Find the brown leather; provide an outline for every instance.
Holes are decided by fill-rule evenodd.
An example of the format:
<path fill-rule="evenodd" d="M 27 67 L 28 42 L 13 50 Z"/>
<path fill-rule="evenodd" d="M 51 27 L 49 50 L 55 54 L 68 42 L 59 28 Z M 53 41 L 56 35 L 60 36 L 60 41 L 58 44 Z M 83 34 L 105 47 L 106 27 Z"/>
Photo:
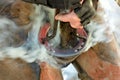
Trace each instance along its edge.
<path fill-rule="evenodd" d="M 19 58 L 15 59 L 7 58 L 5 59 L 0 61 L 0 80 L 37 80 L 36 75 L 32 68 L 28 63 L 23 60 Z"/>
<path fill-rule="evenodd" d="M 76 8 L 77 5 L 77 8 L 80 4 L 79 5 L 80 1 L 81 0 L 23 0 L 23 1 L 37 4 L 41 4 L 52 8 L 63 9 L 67 9 Z"/>

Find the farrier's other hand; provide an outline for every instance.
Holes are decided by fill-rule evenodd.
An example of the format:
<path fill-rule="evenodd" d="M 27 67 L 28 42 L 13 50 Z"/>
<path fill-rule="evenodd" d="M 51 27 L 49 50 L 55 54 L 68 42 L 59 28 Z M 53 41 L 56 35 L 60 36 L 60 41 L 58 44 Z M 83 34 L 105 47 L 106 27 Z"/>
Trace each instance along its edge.
<path fill-rule="evenodd" d="M 77 9 L 78 8 L 74 9 L 74 11 L 78 16 L 81 20 L 82 25 L 84 26 L 90 22 L 90 20 L 95 13 L 95 7 L 97 6 L 94 6 L 98 4 L 97 3 L 96 4 L 97 0 L 84 0 L 82 4 L 82 7 Z"/>
<path fill-rule="evenodd" d="M 90 22 L 90 20 L 95 13 L 95 9 L 97 5 L 97 0 L 82 0 L 79 2 L 83 5 L 82 6 L 74 9 L 75 10 L 69 13 L 64 14 L 60 14 L 56 15 L 55 19 L 58 20 L 65 22 L 69 22 L 71 26 L 71 27 L 76 28 L 82 28 L 80 27 L 84 26 Z M 92 5 L 90 4 L 93 3 Z"/>
<path fill-rule="evenodd" d="M 81 20 L 80 19 L 73 10 L 72 11 L 64 14 L 60 13 L 55 16 L 55 19 L 63 22 L 69 22 L 72 28 L 82 28 L 83 27 L 81 23 L 80 22 Z M 75 2 L 74 1 L 76 0 L 71 0 L 72 4 L 73 3 L 73 1 L 74 3 L 75 4 L 71 5 L 71 9 L 73 9 L 80 8 L 82 3 L 83 3 L 84 0 L 80 0 L 77 2 Z"/>
<path fill-rule="evenodd" d="M 80 19 L 74 12 L 73 10 L 72 12 L 65 14 L 57 14 L 55 17 L 55 19 L 63 22 L 69 22 L 72 28 L 82 28 L 83 27 L 81 23 L 80 24 Z"/>

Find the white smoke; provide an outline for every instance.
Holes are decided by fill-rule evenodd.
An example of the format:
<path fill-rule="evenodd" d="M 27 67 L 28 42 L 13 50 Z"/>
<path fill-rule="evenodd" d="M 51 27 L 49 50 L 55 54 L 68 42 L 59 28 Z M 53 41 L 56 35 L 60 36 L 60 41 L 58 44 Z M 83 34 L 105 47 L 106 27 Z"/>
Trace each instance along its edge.
<path fill-rule="evenodd" d="M 47 53 L 49 53 L 48 50 L 46 50 L 45 46 L 39 43 L 38 39 L 38 35 L 40 27 L 44 24 L 44 22 L 45 14 L 41 5 L 38 6 L 34 5 L 35 7 L 35 12 L 31 18 L 32 20 L 33 18 L 32 27 L 32 28 L 28 35 L 26 42 L 24 42 L 24 44 L 19 47 L 9 47 L 13 44 L 14 46 L 14 40 L 13 36 L 15 36 L 16 32 L 20 30 L 21 30 L 14 22 L 4 17 L 0 17 L 0 58 L 1 60 L 6 57 L 17 58 L 21 58 L 30 63 L 38 60 L 39 61 L 44 62 L 44 61 L 49 63 L 53 65 L 56 65 L 57 63 L 52 56 Z M 100 21 L 95 18 L 92 20 L 90 24 L 86 26 L 86 28 L 89 32 L 89 36 L 88 40 L 84 49 L 84 51 L 87 51 L 90 47 L 95 45 L 96 43 L 101 42 L 109 42 L 113 39 L 109 36 L 111 36 L 111 33 L 112 35 L 113 33 L 116 38 L 116 39 L 120 46 L 120 41 L 119 37 L 120 33 L 119 29 L 120 27 L 120 8 L 114 0 L 99 0 L 98 10 L 96 14 L 96 15 L 100 17 Z M 57 45 L 60 41 L 58 40 L 60 40 L 58 36 L 59 36 L 59 31 L 58 29 L 58 33 L 54 40 L 52 42 L 54 46 L 58 41 Z M 68 73 L 71 75 L 73 74 L 72 78 L 75 78 L 72 80 L 76 80 L 77 79 L 76 77 L 77 73 L 75 72 L 70 72 L 69 73 L 69 69 L 71 71 L 71 67 L 70 66 L 67 73 Z M 64 77 L 65 80 L 70 80 L 67 74 L 63 71 Z M 49 19 L 55 19 L 53 18 L 55 17 L 51 18 Z M 5 0 L 0 0 L 3 1 Z"/>
<path fill-rule="evenodd" d="M 38 60 L 47 62 L 51 64 L 56 64 L 58 63 L 54 60 L 53 56 L 52 56 L 47 53 L 51 53 L 45 48 L 45 46 L 39 43 L 38 39 L 38 35 L 40 27 L 45 23 L 44 19 L 46 18 L 46 13 L 45 15 L 44 7 L 40 5 L 39 6 L 35 5 L 35 11 L 32 17 L 31 18 L 33 22 L 32 23 L 32 28 L 28 35 L 28 37 L 24 44 L 19 47 L 10 47 L 12 43 L 13 45 L 14 43 L 14 39 L 11 37 L 15 36 L 15 33 L 20 30 L 21 30 L 14 22 L 6 18 L 1 17 L 0 20 L 0 49 L 0 59 L 3 59 L 4 57 L 21 58 L 30 63 Z M 120 33 L 119 31 L 120 25 L 119 20 L 120 22 L 120 17 L 119 12 L 120 14 L 120 8 L 114 0 L 99 0 L 98 10 L 96 14 L 96 15 L 100 17 L 100 21 L 95 19 L 94 17 L 90 24 L 86 26 L 86 28 L 89 32 L 89 37 L 85 47 L 83 51 L 86 51 L 92 46 L 99 42 L 109 42 L 113 39 L 110 37 L 113 32 L 118 42 L 119 43 L 120 43 L 119 38 Z M 53 45 L 55 45 L 57 41 L 59 45 L 60 40 L 59 37 L 60 30 L 58 30 L 58 33 L 54 40 L 52 41 Z M 5 29 L 9 27 L 10 28 L 9 30 Z M 55 17 L 51 18 L 49 19 L 55 19 L 53 18 Z"/>
<path fill-rule="evenodd" d="M 16 58 L 20 58 L 28 62 L 29 63 L 36 61 L 45 62 L 49 63 L 54 66 L 57 65 L 56 61 L 54 59 L 50 54 L 49 56 L 50 51 L 49 53 L 47 49 L 46 49 L 44 45 L 40 44 L 38 40 L 38 36 L 40 28 L 45 23 L 45 19 L 46 17 L 45 12 L 43 6 L 39 5 L 40 6 L 34 5 L 35 7 L 35 13 L 34 11 L 32 18 L 31 16 L 32 22 L 32 28 L 28 34 L 28 38 L 27 39 L 21 46 L 17 47 L 15 47 L 11 46 L 14 45 L 14 40 L 13 36 L 15 36 L 15 32 L 20 31 L 18 30 L 22 30 L 18 27 L 20 26 L 15 25 L 15 23 L 13 21 L 6 18 L 5 17 L 1 18 L 0 19 L 0 32 L 1 30 L 0 39 L 0 44 L 2 44 L 4 45 L 1 45 L 0 54 L 0 59 L 4 59 L 6 57 Z M 6 28 L 10 28 L 11 29 L 10 31 Z M 10 43 L 11 45 L 9 45 Z"/>
<path fill-rule="evenodd" d="M 99 0 L 98 4 L 98 8 L 96 14 L 96 16 L 91 20 L 90 24 L 89 24 L 85 27 L 88 31 L 89 32 L 89 36 L 88 40 L 84 49 L 85 49 L 86 52 L 90 47 L 91 47 L 98 43 L 99 42 L 103 42 L 107 43 L 111 41 L 114 38 L 110 36 L 114 35 L 119 45 L 120 43 L 120 38 L 119 40 L 120 30 L 119 32 L 120 28 L 120 9 L 119 5 L 114 1 L 116 0 Z"/>

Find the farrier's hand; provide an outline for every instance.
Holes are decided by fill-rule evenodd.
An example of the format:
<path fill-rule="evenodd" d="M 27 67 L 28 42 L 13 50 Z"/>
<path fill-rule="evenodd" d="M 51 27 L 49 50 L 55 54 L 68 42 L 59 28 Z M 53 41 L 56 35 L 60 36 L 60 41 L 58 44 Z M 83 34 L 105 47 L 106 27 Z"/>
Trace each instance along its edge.
<path fill-rule="evenodd" d="M 74 9 L 75 10 L 71 12 L 66 14 L 60 14 L 56 15 L 55 19 L 58 20 L 65 22 L 69 22 L 71 26 L 71 27 L 75 28 L 79 28 L 83 26 L 84 26 L 90 22 L 90 20 L 95 13 L 95 8 L 97 5 L 97 0 L 81 0 L 83 1 L 79 3 L 82 3 L 82 6 Z M 93 5 L 91 5 L 92 2 L 90 1 L 93 1 Z"/>
<path fill-rule="evenodd" d="M 95 7 L 97 7 L 93 5 L 97 5 L 96 1 L 98 0 L 84 0 L 82 4 L 82 7 L 78 9 L 76 9 L 78 8 L 74 9 L 74 11 L 78 16 L 81 20 L 81 22 L 83 26 L 89 23 L 90 21 L 90 20 L 95 13 Z"/>

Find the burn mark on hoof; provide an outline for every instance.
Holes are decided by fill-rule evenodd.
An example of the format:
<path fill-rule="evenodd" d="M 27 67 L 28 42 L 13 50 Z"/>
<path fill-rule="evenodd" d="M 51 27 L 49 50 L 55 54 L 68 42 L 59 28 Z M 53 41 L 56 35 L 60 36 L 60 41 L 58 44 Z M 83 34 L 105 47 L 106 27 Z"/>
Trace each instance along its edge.
<path fill-rule="evenodd" d="M 73 48 L 80 42 L 78 41 L 85 42 L 86 41 L 86 37 L 85 36 L 81 36 L 77 35 L 77 30 L 69 26 L 71 25 L 68 23 L 61 22 L 61 47 L 67 49 Z"/>

